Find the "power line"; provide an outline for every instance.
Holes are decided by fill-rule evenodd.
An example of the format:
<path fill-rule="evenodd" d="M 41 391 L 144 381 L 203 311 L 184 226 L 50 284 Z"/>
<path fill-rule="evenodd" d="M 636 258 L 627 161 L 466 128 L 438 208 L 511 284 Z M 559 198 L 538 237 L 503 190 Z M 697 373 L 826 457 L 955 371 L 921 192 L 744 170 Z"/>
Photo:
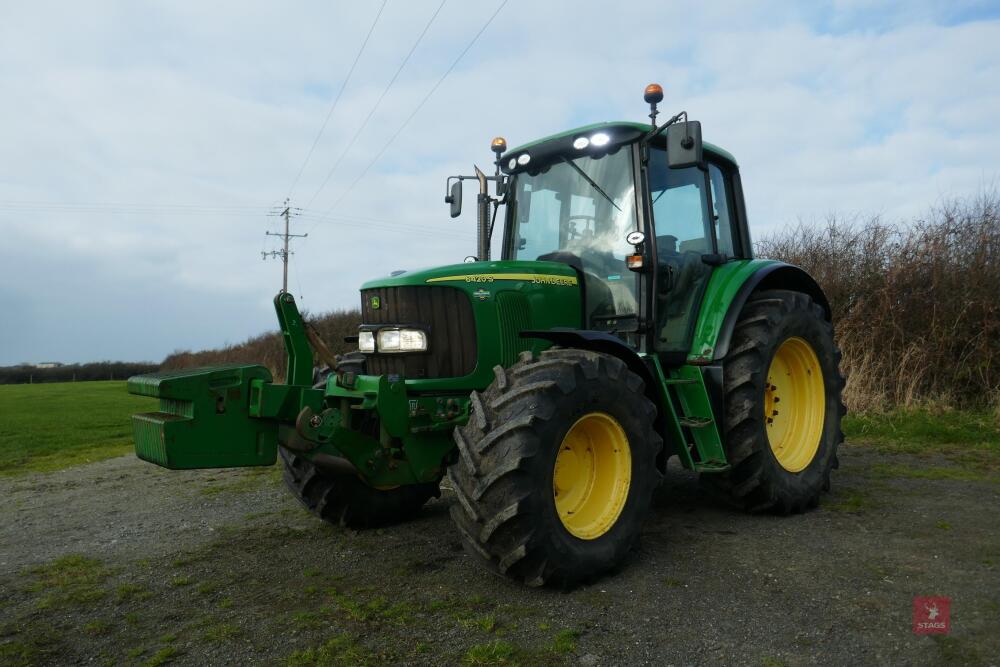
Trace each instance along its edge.
<path fill-rule="evenodd" d="M 382 229 L 388 231 L 408 233 L 418 232 L 424 234 L 466 238 L 471 238 L 475 235 L 461 232 L 453 232 L 436 226 L 412 224 L 396 221 L 390 221 L 379 219 L 354 216 L 322 216 L 314 214 L 303 213 L 300 218 L 313 222 L 310 232 L 319 224 L 326 223 L 332 223 L 341 226 L 355 227 L 365 229 Z"/>
<path fill-rule="evenodd" d="M 348 187 L 325 213 L 330 214 L 363 178 L 370 169 L 380 158 L 439 87 L 485 31 L 508 2 L 508 0 L 503 0 L 495 11 L 460 53 L 444 73 L 413 110 L 396 131 Z"/>
<path fill-rule="evenodd" d="M 256 209 L 267 208 L 264 204 L 252 205 L 228 205 L 194 204 L 141 203 L 107 202 L 60 202 L 29 200 L 0 200 L 0 206 L 27 207 L 122 207 L 139 208 L 200 209 Z"/>
<path fill-rule="evenodd" d="M 339 167 L 342 161 L 359 137 L 379 107 L 401 72 L 419 45 L 448 0 L 441 0 L 441 2 L 426 24 L 416 40 L 392 77 L 383 90 L 375 104 L 370 111 L 361 125 L 338 157 L 335 163 L 313 195 L 306 203 L 306 207 L 310 206 L 323 190 Z"/>
<path fill-rule="evenodd" d="M 267 206 L 228 206 L 169 204 L 96 203 L 72 203 L 17 201 L 0 201 L 0 212 L 26 212 L 124 214 L 195 215 L 246 215 L 253 212 L 263 212 Z"/>
<path fill-rule="evenodd" d="M 343 94 L 367 45 L 372 34 L 383 12 L 388 0 L 383 1 L 369 29 L 339 90 L 308 152 L 297 173 L 286 198 L 290 198 L 321 137 Z"/>

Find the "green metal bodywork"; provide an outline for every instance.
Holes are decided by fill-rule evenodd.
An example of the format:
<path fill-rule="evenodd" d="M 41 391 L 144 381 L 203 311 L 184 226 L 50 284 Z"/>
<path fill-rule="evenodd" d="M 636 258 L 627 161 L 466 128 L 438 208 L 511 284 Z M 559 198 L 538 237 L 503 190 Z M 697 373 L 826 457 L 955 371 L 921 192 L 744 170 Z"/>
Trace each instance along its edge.
<path fill-rule="evenodd" d="M 708 282 L 694 330 L 691 347 L 687 359 L 689 364 L 703 364 L 713 361 L 716 346 L 725 318 L 738 292 L 752 275 L 763 268 L 778 263 L 773 260 L 749 259 L 751 260 L 733 260 L 714 268 Z"/>
<path fill-rule="evenodd" d="M 371 485 L 381 487 L 436 481 L 456 456 L 451 431 L 469 419 L 471 391 L 486 389 L 493 381 L 495 366 L 510 367 L 525 350 L 536 355 L 551 344 L 541 339 L 520 337 L 521 331 L 582 328 L 582 294 L 575 269 L 559 262 L 501 260 L 448 265 L 409 272 L 364 283 L 362 289 L 441 285 L 463 290 L 471 302 L 477 340 L 477 358 L 475 368 L 466 376 L 441 379 L 417 379 L 347 374 L 331 375 L 324 386 L 313 387 L 313 355 L 301 316 L 290 294 L 275 296 L 275 308 L 288 356 L 286 382 L 277 384 L 263 366 L 230 366 L 139 376 L 128 380 L 129 392 L 160 398 L 160 411 L 132 416 L 137 456 L 170 469 L 272 465 L 281 445 L 321 466 L 336 458 Z M 686 467 L 709 473 L 729 468 L 701 367 L 712 362 L 726 317 L 742 286 L 753 274 L 773 262 L 761 260 L 733 260 L 714 268 L 704 293 L 685 365 L 666 367 L 656 355 L 638 355 L 650 373 L 669 455 L 675 453 Z M 545 141 L 622 124 L 600 123 L 549 137 Z M 706 149 L 736 163 L 727 152 L 706 143 Z M 510 152 L 518 152 L 542 142 L 532 142 Z M 648 130 L 648 124 L 628 124 L 634 128 Z"/>
<path fill-rule="evenodd" d="M 442 379 L 392 379 L 387 376 L 330 376 L 324 388 L 312 388 L 313 355 L 293 297 L 280 293 L 274 303 L 288 354 L 287 383 L 274 383 L 267 369 L 259 366 L 218 367 L 132 377 L 129 392 L 161 398 L 160 411 L 132 417 L 138 457 L 169 468 L 229 467 L 273 464 L 278 443 L 314 461 L 328 455 L 347 460 L 368 483 L 379 487 L 438 480 L 453 455 L 452 429 L 468 420 L 470 391 L 485 389 L 494 379 L 493 367 L 512 365 L 524 349 L 537 354 L 550 344 L 542 340 L 518 337 L 522 329 L 580 328 L 582 307 L 575 272 L 564 264 L 549 262 L 495 261 L 442 266 L 366 283 L 363 288 L 445 284 L 466 291 L 472 303 L 480 355 L 474 371 L 465 377 Z M 646 359 L 657 375 L 665 438 L 685 466 L 702 471 L 725 470 L 725 458 L 700 369 L 696 366 L 710 359 L 727 310 L 746 278 L 770 262 L 740 259 L 716 268 L 705 292 L 687 365 L 665 369 L 654 355 Z M 502 306 L 509 297 L 523 308 L 515 318 Z"/>
<path fill-rule="evenodd" d="M 362 285 L 361 289 L 429 285 L 451 286 L 465 291 L 471 300 L 480 353 L 475 370 L 468 376 L 443 379 L 415 379 L 406 381 L 411 392 L 464 391 L 466 395 L 474 389 L 482 389 L 492 381 L 494 365 L 510 366 L 516 360 L 519 353 L 527 349 L 537 353 L 549 345 L 542 340 L 519 338 L 520 330 L 581 326 L 582 304 L 575 271 L 565 264 L 556 262 L 500 260 L 449 265 L 407 272 L 397 276 L 370 281 Z"/>
<path fill-rule="evenodd" d="M 134 415 L 132 420 L 136 453 L 139 458 L 172 469 L 269 465 L 274 464 L 277 450 L 277 424 L 273 422 L 247 419 L 246 405 L 249 399 L 251 382 L 271 382 L 271 374 L 266 368 L 259 366 L 227 366 L 213 368 L 160 373 L 133 377 L 127 383 L 129 393 L 159 398 L 161 403 L 157 412 Z"/>

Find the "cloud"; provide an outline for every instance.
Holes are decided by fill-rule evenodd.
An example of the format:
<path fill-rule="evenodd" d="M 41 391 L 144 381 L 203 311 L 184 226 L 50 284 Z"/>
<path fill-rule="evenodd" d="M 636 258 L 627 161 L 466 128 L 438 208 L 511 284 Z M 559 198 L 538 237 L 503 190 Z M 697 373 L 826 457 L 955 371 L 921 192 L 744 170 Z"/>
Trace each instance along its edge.
<path fill-rule="evenodd" d="M 706 138 L 731 150 L 740 161 L 754 235 L 766 233 L 798 219 L 819 219 L 831 212 L 877 212 L 894 219 L 917 215 L 942 197 L 968 194 L 995 178 L 1000 136 L 993 125 L 1000 112 L 1000 22 L 988 3 L 786 3 L 709 3 L 682 7 L 653 2 L 618 8 L 602 3 L 512 1 L 358 186 L 347 190 L 497 6 L 448 2 L 367 128 L 309 211 L 340 216 L 338 221 L 297 218 L 294 231 L 311 235 L 294 243 L 291 288 L 312 311 L 356 305 L 358 284 L 396 269 L 459 261 L 474 250 L 474 206 L 452 221 L 443 202 L 445 176 L 489 165 L 488 139 L 503 133 L 512 145 L 595 120 L 646 118 L 641 89 L 656 80 L 666 87 L 665 112 L 684 108 L 704 123 Z M 85 5 L 33 3 L 6 8 L 1 26 L 0 122 L 0 305 L 0 365 L 25 360 L 158 359 L 176 348 L 214 346 L 274 327 L 270 298 L 280 282 L 280 264 L 259 259 L 279 221 L 266 213 L 283 199 L 377 10 L 376 3 L 172 3 L 153 7 L 107 1 Z M 308 202 L 439 3 L 390 1 L 359 66 L 293 194 L 293 204 Z M 178 204 L 232 208 L 221 210 L 57 209 L 10 202 Z"/>

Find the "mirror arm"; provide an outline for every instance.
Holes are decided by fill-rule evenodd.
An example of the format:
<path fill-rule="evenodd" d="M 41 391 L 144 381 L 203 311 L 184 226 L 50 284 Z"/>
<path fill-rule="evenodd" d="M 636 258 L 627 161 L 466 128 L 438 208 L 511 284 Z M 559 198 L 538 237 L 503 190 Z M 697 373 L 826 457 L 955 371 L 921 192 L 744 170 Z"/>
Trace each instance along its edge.
<path fill-rule="evenodd" d="M 647 143 L 659 135 L 670 126 L 679 121 L 683 117 L 685 123 L 688 119 L 688 115 L 686 111 L 681 111 L 672 117 L 663 124 L 657 127 L 655 127 L 643 137 L 642 142 Z"/>

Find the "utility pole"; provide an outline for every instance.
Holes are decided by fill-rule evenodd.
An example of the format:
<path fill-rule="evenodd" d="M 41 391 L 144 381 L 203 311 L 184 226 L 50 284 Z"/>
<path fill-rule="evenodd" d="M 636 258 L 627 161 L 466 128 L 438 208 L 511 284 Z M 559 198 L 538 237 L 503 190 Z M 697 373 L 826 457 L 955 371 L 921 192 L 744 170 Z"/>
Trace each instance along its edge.
<path fill-rule="evenodd" d="M 277 236 L 282 238 L 283 242 L 283 249 L 267 252 L 262 251 L 262 259 L 266 260 L 269 257 L 281 257 L 283 264 L 283 277 L 282 292 L 288 292 L 288 269 L 289 255 L 292 254 L 289 249 L 289 240 L 292 238 L 305 238 L 309 234 L 290 234 L 290 218 L 294 215 L 298 215 L 292 211 L 301 210 L 289 206 L 289 201 L 286 197 L 284 208 L 280 212 L 276 212 L 268 215 L 284 217 L 284 233 L 273 233 L 269 231 L 264 232 L 269 236 Z"/>

